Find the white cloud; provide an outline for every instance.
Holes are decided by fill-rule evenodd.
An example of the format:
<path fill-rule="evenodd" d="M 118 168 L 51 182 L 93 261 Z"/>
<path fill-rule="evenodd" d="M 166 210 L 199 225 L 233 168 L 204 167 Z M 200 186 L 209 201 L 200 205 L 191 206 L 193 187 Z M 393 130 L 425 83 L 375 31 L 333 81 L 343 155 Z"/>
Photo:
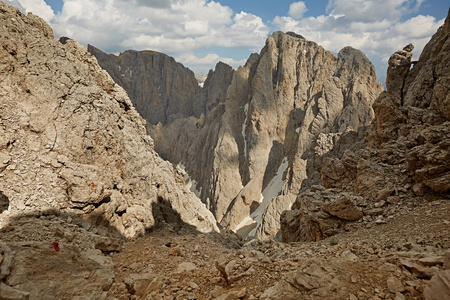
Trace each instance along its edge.
<path fill-rule="evenodd" d="M 207 74 L 209 70 L 213 68 L 219 61 L 221 61 L 230 65 L 234 68 L 236 68 L 241 65 L 245 64 L 246 59 L 240 60 L 236 60 L 232 58 L 226 57 L 221 57 L 215 53 L 209 53 L 203 57 L 199 57 L 192 53 L 187 53 L 179 56 L 175 58 L 178 62 L 180 62 L 185 65 L 193 65 L 197 66 L 197 72 Z"/>
<path fill-rule="evenodd" d="M 43 0 L 5 0 L 8 2 L 39 15 L 48 21 L 53 28 L 56 36 L 67 36 L 85 44 L 89 43 L 107 52 L 116 53 L 130 49 L 159 51 L 178 58 L 187 66 L 196 71 L 212 68 L 219 59 L 236 67 L 238 62 L 243 65 L 250 51 L 257 52 L 263 47 L 266 38 L 270 31 L 294 31 L 320 44 L 330 51 L 337 52 L 345 46 L 350 45 L 361 50 L 375 60 L 385 62 L 390 55 L 410 42 L 415 45 L 414 53 L 417 58 L 426 42 L 443 22 L 432 17 L 420 15 L 410 18 L 405 17 L 415 13 L 426 0 L 328 0 L 327 14 L 303 18 L 307 8 L 304 1 L 292 2 L 286 16 L 275 17 L 271 22 L 265 23 L 259 16 L 245 12 L 234 12 L 230 7 L 220 4 L 227 2 L 217 0 L 64 0 L 62 11 L 56 15 Z M 227 58 L 211 53 L 205 56 L 198 56 L 199 49 L 203 53 L 215 48 L 239 49 Z M 223 49 L 219 53 L 225 53 Z M 242 57 L 236 55 L 247 55 Z"/>
<path fill-rule="evenodd" d="M 306 2 L 300 1 L 299 2 L 295 2 L 290 5 L 288 15 L 293 18 L 295 19 L 299 19 L 303 17 L 304 13 L 308 10 L 305 3 Z"/>
<path fill-rule="evenodd" d="M 436 22 L 435 18 L 431 16 L 427 16 L 419 15 L 408 20 L 402 23 L 395 24 L 394 27 L 396 33 L 400 36 L 407 36 L 416 39 L 420 39 L 425 37 L 430 38 L 436 31 Z M 443 23 L 442 21 L 438 23 Z"/>
<path fill-rule="evenodd" d="M 5 2 L 10 5 L 17 7 L 22 13 L 25 13 L 25 10 L 18 0 L 6 0 Z"/>
<path fill-rule="evenodd" d="M 223 5 L 216 1 L 198 0 L 172 0 L 168 1 L 156 0 L 64 0 L 62 11 L 50 22 L 57 36 L 67 36 L 76 40 L 85 45 L 89 43 L 105 51 L 114 53 L 124 51 L 129 49 L 142 50 L 148 49 L 163 52 L 172 56 L 180 56 L 184 53 L 188 53 L 211 47 L 244 48 L 261 49 L 269 32 L 269 28 L 260 17 L 244 12 L 236 13 L 229 7 Z M 195 68 L 194 62 L 188 67 Z"/>
<path fill-rule="evenodd" d="M 370 58 L 381 63 L 386 63 L 391 54 L 410 43 L 414 45 L 414 59 L 418 58 L 425 45 L 437 30 L 439 26 L 443 24 L 444 20 L 437 20 L 433 17 L 420 15 L 402 21 L 406 16 L 414 11 L 422 4 L 423 0 L 414 1 L 406 0 L 329 0 L 327 8 L 327 15 L 297 19 L 286 16 L 279 16 L 273 19 L 273 24 L 277 30 L 286 31 L 293 31 L 320 44 L 325 48 L 336 53 L 344 47 L 349 45 L 361 50 Z M 385 68 L 381 65 L 376 65 L 379 77 L 384 78 Z"/>
<path fill-rule="evenodd" d="M 19 2 L 19 3 L 27 13 L 30 12 L 42 18 L 47 22 L 48 22 L 54 17 L 54 13 L 52 9 L 49 5 L 46 4 L 44 0 L 16 0 L 16 1 L 9 1 L 13 6 L 15 2 L 15 3 Z"/>

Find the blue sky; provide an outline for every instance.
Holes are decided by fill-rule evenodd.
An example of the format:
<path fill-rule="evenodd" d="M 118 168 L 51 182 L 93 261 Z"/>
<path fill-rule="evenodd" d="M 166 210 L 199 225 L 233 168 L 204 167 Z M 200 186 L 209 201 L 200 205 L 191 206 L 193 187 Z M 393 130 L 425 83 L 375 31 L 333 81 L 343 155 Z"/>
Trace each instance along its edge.
<path fill-rule="evenodd" d="M 129 49 L 140 50 L 150 49 L 166 53 L 198 73 L 206 73 L 220 60 L 236 67 L 244 64 L 251 52 L 259 52 L 263 46 L 268 35 L 275 31 L 294 31 L 319 44 L 336 54 L 342 48 L 349 45 L 361 50 L 374 62 L 380 82 L 384 80 L 389 55 L 411 42 L 415 45 L 414 57 L 417 58 L 424 46 L 442 23 L 447 14 L 450 5 L 445 0 L 318 0 L 306 1 L 266 0 L 75 0 L 3 0 L 19 7 L 25 12 L 32 12 L 44 18 L 52 27 L 56 37 L 68 36 L 84 45 L 91 44 L 109 53 L 118 53 Z"/>

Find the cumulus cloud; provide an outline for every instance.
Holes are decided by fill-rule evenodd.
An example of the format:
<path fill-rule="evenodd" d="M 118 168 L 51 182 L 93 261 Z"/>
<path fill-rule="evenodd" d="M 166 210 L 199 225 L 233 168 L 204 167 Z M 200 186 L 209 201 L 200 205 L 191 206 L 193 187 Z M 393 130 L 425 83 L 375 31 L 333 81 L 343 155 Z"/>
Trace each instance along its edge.
<path fill-rule="evenodd" d="M 288 13 L 289 16 L 295 19 L 299 19 L 303 17 L 304 13 L 308 10 L 306 6 L 305 2 L 301 1 L 297 2 L 295 2 L 290 5 Z"/>
<path fill-rule="evenodd" d="M 181 57 L 182 53 L 191 53 L 199 50 L 213 47 L 240 48 L 249 48 L 253 51 L 258 50 L 262 47 L 270 29 L 258 16 L 244 12 L 235 13 L 230 7 L 223 5 L 217 1 L 205 0 L 101 0 L 94 1 L 87 0 L 64 0 L 63 10 L 50 21 L 56 36 L 67 36 L 76 40 L 83 44 L 92 44 L 106 52 L 115 53 L 130 49 L 139 50 L 144 50 L 148 49 L 163 52 L 169 55 Z M 192 60 L 188 66 L 195 69 L 197 64 L 202 67 L 201 60 Z M 37 1 L 35 0 L 19 0 L 23 1 Z"/>
<path fill-rule="evenodd" d="M 235 68 L 241 65 L 245 64 L 245 59 L 240 60 L 236 60 L 232 58 L 226 57 L 221 57 L 215 53 L 210 53 L 202 57 L 197 56 L 193 53 L 186 53 L 174 58 L 179 62 L 185 65 L 193 65 L 197 66 L 197 72 L 201 73 L 206 74 L 220 61 L 228 64 Z"/>
<path fill-rule="evenodd" d="M 317 42 L 327 49 L 336 53 L 344 47 L 349 45 L 361 50 L 372 59 L 381 63 L 385 64 L 392 53 L 402 48 L 409 43 L 413 43 L 415 47 L 413 56 L 417 59 L 426 43 L 445 20 L 437 20 L 433 17 L 420 15 L 404 20 L 406 16 L 417 10 L 425 0 L 329 0 L 327 7 L 327 15 L 297 19 L 292 16 L 276 16 L 272 22 L 275 29 L 283 31 L 293 31 L 302 35 L 306 38 Z M 376 65 L 379 77 L 384 78 L 385 67 L 381 65 Z"/>
<path fill-rule="evenodd" d="M 30 12 L 41 17 L 42 18 L 47 22 L 48 22 L 54 17 L 54 13 L 51 7 L 43 0 L 15 0 L 13 1 L 9 1 L 13 6 L 15 1 L 15 3 L 19 2 L 20 5 L 27 13 Z"/>
<path fill-rule="evenodd" d="M 10 5 L 17 7 L 21 12 L 25 13 L 25 10 L 18 0 L 6 0 L 5 2 Z"/>
<path fill-rule="evenodd" d="M 175 57 L 196 72 L 210 70 L 219 59 L 237 68 L 237 63 L 243 64 L 250 52 L 257 52 L 262 48 L 269 33 L 276 30 L 297 32 L 309 39 L 317 42 L 327 49 L 336 52 L 348 45 L 360 49 L 372 59 L 385 63 L 390 55 L 410 42 L 415 45 L 415 58 L 417 58 L 426 42 L 443 22 L 431 16 L 413 16 L 426 0 L 328 0 L 325 14 L 312 17 L 303 17 L 308 9 L 304 1 L 297 1 L 290 4 L 285 15 L 276 17 L 269 22 L 264 22 L 261 17 L 244 11 L 236 12 L 218 0 L 63 0 L 62 10 L 56 16 L 44 0 L 5 0 L 25 11 L 30 11 L 41 16 L 50 23 L 56 36 L 69 36 L 85 45 L 89 43 L 107 52 L 116 53 L 130 49 L 159 51 Z M 234 55 L 219 55 L 207 50 L 222 48 L 221 54 L 226 53 L 224 49 L 234 49 L 234 54 L 245 55 L 245 58 Z"/>

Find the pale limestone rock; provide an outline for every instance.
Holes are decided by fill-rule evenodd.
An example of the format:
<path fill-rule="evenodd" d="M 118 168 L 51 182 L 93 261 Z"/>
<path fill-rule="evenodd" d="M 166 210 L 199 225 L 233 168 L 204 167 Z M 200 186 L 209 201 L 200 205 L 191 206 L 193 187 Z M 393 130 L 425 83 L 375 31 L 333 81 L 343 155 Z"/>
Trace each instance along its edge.
<path fill-rule="evenodd" d="M 95 47 L 88 45 L 88 51 L 96 57 L 100 65 L 109 72 L 114 81 L 127 90 L 133 105 L 149 123 L 155 125 L 160 122 L 163 124 L 169 123 L 179 118 L 194 115 L 198 118 L 204 112 L 204 103 L 201 103 L 202 98 L 198 97 L 200 88 L 193 72 L 175 61 L 173 58 L 161 53 L 153 51 L 142 51 L 140 52 L 131 50 L 121 53 L 117 56 L 113 55 L 107 55 Z"/>
<path fill-rule="evenodd" d="M 2 282 L 0 282 L 0 299 L 11 300 L 26 300 L 30 299 L 30 293 L 24 292 L 13 288 L 7 285 Z"/>
<path fill-rule="evenodd" d="M 0 90 L 2 121 L 0 132 L 2 139 L 0 150 L 3 165 L 7 161 L 8 166 L 1 172 L 0 193 L 8 199 L 8 208 L 2 196 L 2 211 L 8 210 L 10 219 L 20 213 L 35 212 L 56 209 L 95 216 L 97 220 L 90 220 L 90 225 L 86 223 L 88 229 L 97 223 L 116 229 L 124 236 L 132 238 L 155 226 L 154 206 L 164 201 L 179 216 L 181 221 L 194 226 L 201 232 L 218 231 L 213 215 L 206 208 L 184 185 L 171 164 L 161 159 L 153 150 L 153 141 L 146 133 L 145 122 L 138 114 L 123 89 L 116 85 L 107 73 L 99 67 L 96 60 L 78 43 L 68 39 L 64 45 L 54 39 L 48 26 L 39 18 L 33 15 L 24 16 L 5 4 L 1 4 L 0 29 L 1 42 L 4 46 L 0 51 L 0 79 L 2 83 Z M 11 14 L 16 19 L 11 23 Z"/>
<path fill-rule="evenodd" d="M 399 292 L 403 292 L 405 289 L 403 284 L 400 279 L 396 278 L 395 276 L 391 276 L 386 281 L 389 292 L 393 293 L 394 294 Z"/>
<path fill-rule="evenodd" d="M 410 71 L 408 62 L 410 56 L 408 51 L 402 50 L 396 53 L 391 58 L 393 64 L 389 66 L 387 79 L 388 93 L 382 93 L 375 103 L 374 108 L 376 116 L 373 127 L 368 131 L 369 144 L 377 148 L 383 149 L 388 147 L 401 155 L 400 161 L 406 158 L 408 170 L 413 174 L 412 178 L 415 182 L 415 192 L 421 195 L 425 195 L 429 189 L 439 193 L 447 193 L 450 189 L 449 179 L 450 173 L 449 152 L 443 149 L 448 149 L 450 136 L 449 128 L 449 111 L 448 107 L 450 83 L 447 75 L 450 71 L 450 66 L 446 63 L 450 50 L 450 21 L 448 16 L 445 23 L 435 34 L 425 47 L 419 59 Z"/>
<path fill-rule="evenodd" d="M 281 227 L 280 222 L 281 214 L 286 210 L 290 210 L 294 201 L 295 203 L 296 196 L 292 194 L 282 195 L 278 196 L 270 202 L 265 211 L 262 217 L 261 225 L 258 230 L 257 235 L 260 238 L 274 237 L 281 238 L 281 234 L 280 229 Z"/>
<path fill-rule="evenodd" d="M 341 219 L 349 221 L 355 221 L 363 217 L 363 213 L 357 208 L 355 206 L 348 198 L 343 197 L 334 202 L 328 203 L 322 206 L 322 210 L 323 210 L 333 216 L 335 216 Z"/>
<path fill-rule="evenodd" d="M 446 300 L 450 299 L 450 268 L 439 272 L 432 278 L 427 286 L 424 291 L 424 296 L 426 300 L 437 300 L 439 299 Z"/>
<path fill-rule="evenodd" d="M 152 292 L 160 290 L 163 284 L 163 277 L 154 274 L 148 273 L 137 274 L 135 273 L 131 274 L 124 279 L 124 282 L 127 288 L 131 293 L 133 295 L 140 297 L 142 297 L 152 293 Z"/>
<path fill-rule="evenodd" d="M 177 272 L 181 273 L 185 272 L 189 272 L 194 270 L 197 269 L 196 265 L 194 263 L 190 262 L 182 262 L 184 263 L 180 263 L 177 267 Z"/>
<path fill-rule="evenodd" d="M 161 156 L 176 164 L 180 163 L 184 165 L 188 174 L 194 179 L 202 200 L 226 228 L 233 229 L 252 213 L 263 199 L 261 195 L 275 177 L 286 184 L 271 189 L 265 203 L 269 202 L 283 190 L 295 194 L 304 186 L 311 185 L 320 181 L 320 161 L 326 150 L 314 154 L 315 141 L 320 134 L 337 134 L 351 130 L 356 132 L 371 121 L 374 115 L 371 105 L 382 89 L 380 84 L 376 82 L 375 69 L 362 52 L 349 47 L 342 49 L 337 57 L 316 44 L 297 35 L 277 32 L 269 36 L 260 54 L 251 55 L 245 66 L 233 71 L 229 67 L 219 63 L 209 74 L 197 100 L 189 99 L 180 94 L 177 101 L 193 108 L 200 102 L 205 104 L 203 115 L 194 111 L 189 115 L 178 114 L 168 125 L 163 119 L 159 125 L 152 121 L 159 113 L 137 108 L 140 113 L 155 126 L 149 126 L 149 132 L 155 139 L 155 148 Z M 256 223 L 256 233 L 266 236 L 276 234 L 278 227 L 277 221 L 265 221 L 265 217 L 274 220 L 284 207 L 277 210 L 274 205 L 269 205 L 272 214 L 264 207 L 261 213 L 266 216 Z M 90 47 L 90 49 L 114 78 L 119 67 L 125 72 L 124 62 L 113 63 L 113 59 Z M 174 100 L 159 102 L 161 98 L 156 95 L 158 86 L 151 84 L 146 95 L 148 104 L 157 102 L 169 107 Z M 123 84 L 119 81 L 132 96 L 137 91 L 126 87 L 128 83 Z M 126 61 L 130 55 L 139 55 L 131 52 L 120 55 Z M 152 59 L 141 62 L 152 68 Z M 284 160 L 288 161 L 288 167 L 280 170 Z M 191 79 L 185 78 L 185 83 L 188 91 Z M 260 227 L 270 224 L 270 229 Z M 330 144 L 327 151 L 334 147 Z"/>

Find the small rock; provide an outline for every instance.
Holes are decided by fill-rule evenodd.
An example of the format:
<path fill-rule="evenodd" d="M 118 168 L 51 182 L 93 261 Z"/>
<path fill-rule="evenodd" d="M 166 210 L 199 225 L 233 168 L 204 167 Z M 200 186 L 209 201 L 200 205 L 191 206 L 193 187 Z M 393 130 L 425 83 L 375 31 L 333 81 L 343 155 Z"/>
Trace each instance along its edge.
<path fill-rule="evenodd" d="M 420 263 L 425 266 L 430 266 L 443 265 L 444 263 L 444 258 L 441 256 L 429 256 L 427 257 L 426 257 L 419 259 L 419 263 Z"/>
<path fill-rule="evenodd" d="M 194 282 L 190 282 L 189 285 L 192 289 L 197 289 L 200 287 Z"/>
<path fill-rule="evenodd" d="M 324 205 L 322 206 L 322 210 L 323 210 L 331 215 L 335 216 L 341 219 L 351 221 L 355 221 L 360 219 L 363 217 L 363 213 L 348 199 L 345 197 L 343 197 L 338 200 Z"/>
<path fill-rule="evenodd" d="M 403 292 L 405 289 L 403 284 L 400 279 L 392 276 L 387 279 L 387 284 L 389 292 L 393 293 L 394 294 L 399 292 Z"/>
<path fill-rule="evenodd" d="M 402 294 L 403 293 L 397 292 L 395 296 L 395 300 L 405 300 L 405 296 Z"/>
<path fill-rule="evenodd" d="M 376 208 L 380 208 L 384 206 L 386 202 L 387 201 L 381 200 L 383 201 L 380 201 L 374 204 L 375 209 Z"/>
<path fill-rule="evenodd" d="M 7 285 L 2 282 L 0 282 L 0 299 L 17 300 L 28 300 L 30 295 L 30 293 L 21 291 L 13 288 Z"/>
<path fill-rule="evenodd" d="M 449 287 L 450 279 L 450 269 L 446 270 L 440 272 L 433 276 L 428 285 L 425 289 L 424 292 L 425 299 L 429 300 L 433 300 L 450 299 L 450 285 Z"/>
<path fill-rule="evenodd" d="M 133 294 L 138 296 L 142 296 L 150 293 L 155 291 L 159 291 L 163 284 L 163 279 L 157 275 L 149 273 L 142 274 L 131 274 L 123 280 L 128 290 Z"/>
<path fill-rule="evenodd" d="M 375 223 L 378 224 L 386 224 L 387 222 L 383 219 L 379 218 L 375 220 Z"/>
<path fill-rule="evenodd" d="M 189 272 L 194 270 L 197 269 L 197 268 L 195 264 L 190 262 L 183 262 L 178 265 L 177 270 L 178 273 Z"/>
<path fill-rule="evenodd" d="M 401 201 L 400 197 L 396 196 L 391 196 L 387 198 L 387 202 L 391 204 L 396 204 L 401 202 Z"/>
<path fill-rule="evenodd" d="M 181 256 L 181 252 L 179 248 L 171 248 L 169 249 L 168 250 L 168 254 L 172 256 Z"/>
<path fill-rule="evenodd" d="M 238 292 L 236 296 L 239 298 L 244 298 L 246 294 L 246 289 L 244 288 L 242 289 Z"/>
<path fill-rule="evenodd" d="M 359 258 L 352 252 L 350 251 L 352 250 L 344 250 L 346 251 L 342 252 L 341 257 L 343 260 L 348 261 L 352 261 L 354 262 L 359 260 Z"/>
<path fill-rule="evenodd" d="M 104 239 L 97 243 L 96 242 L 95 248 L 100 250 L 104 253 L 116 252 L 120 252 L 121 250 L 122 245 L 120 241 L 116 239 L 108 238 L 104 238 Z"/>
<path fill-rule="evenodd" d="M 409 271 L 415 275 L 417 277 L 423 279 L 430 279 L 435 273 L 437 271 L 431 268 L 426 268 L 423 266 L 407 260 L 405 259 L 400 259 L 400 263 Z"/>
<path fill-rule="evenodd" d="M 357 296 L 353 295 L 355 294 L 350 294 L 349 297 L 350 300 L 358 300 Z"/>

